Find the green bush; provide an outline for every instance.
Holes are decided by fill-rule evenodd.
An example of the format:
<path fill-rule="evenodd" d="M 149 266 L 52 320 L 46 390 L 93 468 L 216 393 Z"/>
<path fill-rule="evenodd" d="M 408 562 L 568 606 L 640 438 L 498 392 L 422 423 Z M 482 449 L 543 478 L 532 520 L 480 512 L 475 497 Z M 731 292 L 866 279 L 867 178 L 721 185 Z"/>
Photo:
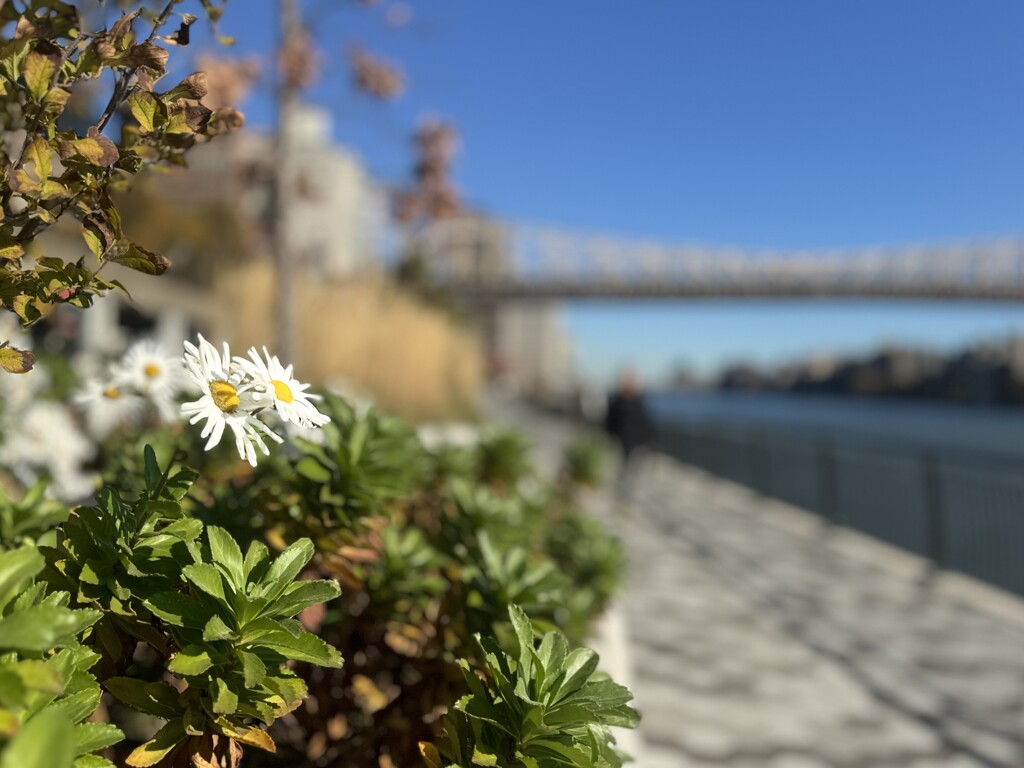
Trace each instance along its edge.
<path fill-rule="evenodd" d="M 445 739 L 438 745 L 420 745 L 428 768 L 491 766 L 506 768 L 618 768 L 624 758 L 615 748 L 610 726 L 633 728 L 639 723 L 639 714 L 627 704 L 633 695 L 597 671 L 598 656 L 585 647 L 570 651 L 566 637 L 558 632 L 547 632 L 537 646 L 530 620 L 518 606 L 509 605 L 509 614 L 517 639 L 517 648 L 511 655 L 489 639 L 477 636 L 483 661 L 478 670 L 465 661 L 459 663 L 470 693 L 460 699 L 445 719 Z"/>
<path fill-rule="evenodd" d="M 608 463 L 607 448 L 603 443 L 593 438 L 576 438 L 566 446 L 564 454 L 562 472 L 565 478 L 572 484 L 593 488 L 599 487 L 605 478 Z"/>

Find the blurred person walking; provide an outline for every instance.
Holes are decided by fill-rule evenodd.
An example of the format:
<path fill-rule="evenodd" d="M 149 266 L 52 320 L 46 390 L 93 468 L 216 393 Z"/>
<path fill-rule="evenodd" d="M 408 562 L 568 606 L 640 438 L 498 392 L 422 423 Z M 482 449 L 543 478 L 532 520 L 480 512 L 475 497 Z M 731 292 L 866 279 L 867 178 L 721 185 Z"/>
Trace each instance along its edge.
<path fill-rule="evenodd" d="M 616 496 L 619 501 L 628 501 L 632 493 L 632 489 L 644 449 L 653 439 L 653 426 L 643 399 L 638 376 L 634 371 L 628 369 L 622 371 L 619 376 L 617 389 L 609 398 L 605 421 L 605 430 L 619 443 L 622 454 L 620 468 L 616 485 Z"/>

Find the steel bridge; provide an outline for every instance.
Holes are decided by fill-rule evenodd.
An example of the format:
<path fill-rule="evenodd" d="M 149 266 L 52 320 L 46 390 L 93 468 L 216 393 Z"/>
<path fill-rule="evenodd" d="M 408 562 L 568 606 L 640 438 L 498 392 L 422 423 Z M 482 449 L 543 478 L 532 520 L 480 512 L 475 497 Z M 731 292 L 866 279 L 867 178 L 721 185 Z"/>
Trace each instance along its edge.
<path fill-rule="evenodd" d="M 488 303 L 520 299 L 763 298 L 827 297 L 995 300 L 1015 301 L 1024 299 L 1024 236 L 949 244 L 805 251 L 756 250 L 688 245 L 676 246 L 520 224 L 508 224 L 480 218 L 463 218 L 436 223 L 419 236 L 419 248 L 435 279 L 466 299 Z"/>

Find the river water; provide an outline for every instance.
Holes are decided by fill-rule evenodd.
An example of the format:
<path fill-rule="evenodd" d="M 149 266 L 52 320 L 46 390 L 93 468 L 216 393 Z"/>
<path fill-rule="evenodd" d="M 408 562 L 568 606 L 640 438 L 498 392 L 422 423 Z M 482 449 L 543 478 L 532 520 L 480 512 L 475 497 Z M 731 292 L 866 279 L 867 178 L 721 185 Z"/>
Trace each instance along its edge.
<path fill-rule="evenodd" d="M 784 430 L 788 433 L 830 437 L 839 440 L 859 440 L 883 442 L 892 447 L 917 448 L 944 453 L 977 453 L 1024 461 L 1024 408 L 976 406 L 927 401 L 858 398 L 816 395 L 759 393 L 713 393 L 669 394 L 659 393 L 649 396 L 651 411 L 658 422 L 759 429 Z"/>

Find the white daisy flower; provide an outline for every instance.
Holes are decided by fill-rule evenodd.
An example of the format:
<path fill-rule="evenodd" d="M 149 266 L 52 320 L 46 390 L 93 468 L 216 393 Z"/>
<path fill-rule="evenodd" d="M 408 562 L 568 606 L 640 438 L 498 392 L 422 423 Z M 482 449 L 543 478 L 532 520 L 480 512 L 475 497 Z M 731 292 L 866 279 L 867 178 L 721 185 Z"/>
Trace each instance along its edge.
<path fill-rule="evenodd" d="M 254 385 L 251 395 L 256 404 L 266 407 L 274 407 L 282 420 L 308 429 L 322 426 L 330 421 L 329 417 L 319 412 L 312 401 L 318 397 L 306 392 L 310 385 L 301 383 L 293 377 L 293 365 L 284 367 L 276 356 L 271 356 L 264 346 L 263 351 L 265 359 L 261 358 L 255 348 L 251 348 L 249 352 L 250 359 L 236 357 L 235 362 L 252 378 Z"/>
<path fill-rule="evenodd" d="M 21 375 L 7 375 L 0 372 L 0 402 L 4 411 L 15 415 L 22 411 L 38 398 L 49 388 L 51 381 L 48 371 L 39 364 L 29 374 Z M 28 348 L 19 341 L 15 345 L 22 349 Z"/>
<path fill-rule="evenodd" d="M 226 426 L 232 430 L 240 457 L 246 459 L 252 466 L 256 466 L 256 447 L 267 456 L 270 452 L 263 438 L 267 436 L 279 443 L 283 440 L 251 413 L 257 406 L 250 392 L 254 383 L 244 379 L 244 372 L 233 368 L 228 344 L 223 344 L 223 355 L 209 342 L 200 335 L 198 348 L 186 340 L 184 362 L 187 373 L 203 393 L 199 400 L 183 404 L 180 411 L 193 424 L 205 419 L 201 437 L 209 438 L 205 447 L 208 451 L 219 443 Z"/>
<path fill-rule="evenodd" d="M 74 396 L 74 402 L 84 410 L 86 426 L 89 433 L 97 439 L 102 439 L 121 427 L 136 424 L 145 409 L 145 399 L 128 388 L 119 378 L 112 380 L 91 379 Z"/>
<path fill-rule="evenodd" d="M 54 496 L 63 501 L 73 503 L 91 496 L 94 489 L 93 477 L 82 471 L 82 465 L 94 455 L 93 443 L 80 432 L 67 408 L 53 401 L 37 400 L 8 419 L 4 426 L 6 438 L 0 446 L 0 464 L 9 469 L 20 482 L 27 486 L 37 481 L 41 475 L 48 475 L 51 481 L 50 489 Z"/>
<path fill-rule="evenodd" d="M 169 355 L 161 345 L 151 340 L 143 340 L 134 344 L 126 353 L 118 374 L 137 391 L 147 396 L 153 402 L 163 420 L 172 422 L 175 418 L 175 397 L 185 386 L 185 375 L 179 360 Z"/>

